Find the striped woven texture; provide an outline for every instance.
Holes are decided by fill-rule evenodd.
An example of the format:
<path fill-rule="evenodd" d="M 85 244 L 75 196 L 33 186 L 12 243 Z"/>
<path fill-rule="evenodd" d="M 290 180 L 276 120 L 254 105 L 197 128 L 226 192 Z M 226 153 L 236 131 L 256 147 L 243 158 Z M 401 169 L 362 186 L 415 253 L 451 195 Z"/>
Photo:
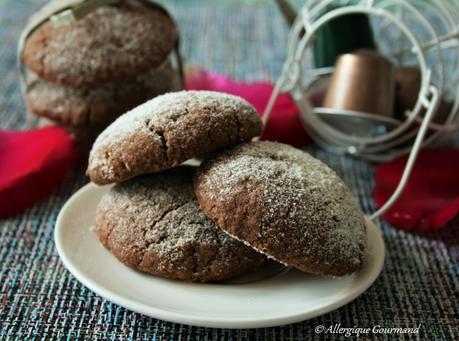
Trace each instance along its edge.
<path fill-rule="evenodd" d="M 440 232 L 429 234 L 412 234 L 403 232 L 381 223 L 387 250 L 387 254 L 384 270 L 371 288 L 352 303 L 318 318 L 286 326 L 248 330 L 233 330 L 201 328 L 161 321 L 129 311 L 98 296 L 79 283 L 63 266 L 58 257 L 53 240 L 53 231 L 57 214 L 64 203 L 74 192 L 88 181 L 81 172 L 74 171 L 54 192 L 48 199 L 32 207 L 17 217 L 0 221 L 0 340 L 48 339 L 173 340 L 301 340 L 323 339 L 324 335 L 316 335 L 314 330 L 317 325 L 330 326 L 340 323 L 342 327 L 415 327 L 421 323 L 420 333 L 412 335 L 371 335 L 372 339 L 459 340 L 458 275 L 459 218 Z M 272 1 L 225 2 L 169 0 L 167 5 L 177 19 L 182 32 L 183 50 L 187 63 L 228 74 L 240 80 L 274 80 L 280 72 L 285 55 L 287 28 Z M 6 129 L 26 130 L 29 126 L 20 94 L 15 59 L 16 42 L 27 17 L 41 5 L 42 1 L 20 0 L 0 0 L 0 128 Z M 372 196 L 374 164 L 324 152 L 308 145 L 308 150 L 336 170 L 357 195 L 364 210 L 369 213 L 374 210 Z M 339 335 L 326 335 L 330 339 Z"/>

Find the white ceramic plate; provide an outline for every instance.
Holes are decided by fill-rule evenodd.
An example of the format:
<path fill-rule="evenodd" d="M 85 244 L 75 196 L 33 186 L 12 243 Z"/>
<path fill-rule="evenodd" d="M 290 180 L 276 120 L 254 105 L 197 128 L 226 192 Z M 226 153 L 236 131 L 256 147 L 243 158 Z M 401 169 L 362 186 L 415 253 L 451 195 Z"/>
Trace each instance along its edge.
<path fill-rule="evenodd" d="M 166 280 L 138 272 L 123 265 L 100 244 L 93 229 L 95 209 L 101 197 L 110 187 L 98 187 L 89 183 L 73 195 L 63 207 L 57 219 L 55 231 L 55 241 L 58 252 L 66 268 L 84 285 L 106 299 L 129 309 L 158 319 L 199 326 L 225 328 L 252 328 L 273 326 L 296 322 L 312 318 L 336 309 L 355 299 L 371 285 L 380 273 L 384 260 L 384 245 L 380 232 L 373 223 L 368 222 L 368 233 L 369 255 L 367 264 L 361 272 L 342 279 L 323 278 L 293 270 L 254 282 L 243 284 L 197 284 Z"/>

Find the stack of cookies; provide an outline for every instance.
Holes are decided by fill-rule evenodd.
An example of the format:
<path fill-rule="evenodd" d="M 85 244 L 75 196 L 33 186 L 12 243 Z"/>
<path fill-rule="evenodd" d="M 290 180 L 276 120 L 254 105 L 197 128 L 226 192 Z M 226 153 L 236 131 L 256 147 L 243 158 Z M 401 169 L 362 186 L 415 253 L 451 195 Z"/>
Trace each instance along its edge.
<path fill-rule="evenodd" d="M 258 269 L 268 258 L 308 273 L 336 277 L 348 275 L 361 269 L 365 260 L 366 246 L 366 231 L 364 217 L 350 191 L 331 169 L 305 152 L 283 144 L 272 142 L 250 142 L 262 131 L 262 124 L 255 109 L 241 98 L 216 92 L 196 91 L 183 91 L 159 96 L 124 114 L 100 134 L 91 150 L 87 173 L 93 182 L 100 185 L 114 184 L 101 200 L 97 208 L 95 229 L 103 245 L 123 263 L 135 269 L 170 279 L 205 282 L 222 280 Z M 184 166 L 183 162 L 195 157 L 205 159 L 199 167 Z"/>
<path fill-rule="evenodd" d="M 181 78 L 174 60 L 174 50 L 178 45 L 178 32 L 174 21 L 166 11 L 158 5 L 138 0 L 127 0 L 99 7 L 80 19 L 66 25 L 56 26 L 50 16 L 43 18 L 43 13 L 53 12 L 46 7 L 31 18 L 31 22 L 40 22 L 37 27 L 30 28 L 20 53 L 22 61 L 27 68 L 25 100 L 30 113 L 69 127 L 79 136 L 95 136 L 121 114 L 155 96 L 181 88 Z"/>

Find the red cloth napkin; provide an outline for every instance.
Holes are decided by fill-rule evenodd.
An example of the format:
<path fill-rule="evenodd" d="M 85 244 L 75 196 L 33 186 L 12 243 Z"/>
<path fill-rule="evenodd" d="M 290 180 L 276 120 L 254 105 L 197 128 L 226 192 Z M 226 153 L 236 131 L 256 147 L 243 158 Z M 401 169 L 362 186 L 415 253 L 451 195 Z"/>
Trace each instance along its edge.
<path fill-rule="evenodd" d="M 384 219 L 394 226 L 406 230 L 419 231 L 425 231 L 439 229 L 443 227 L 459 213 L 459 150 L 426 150 L 420 152 L 409 180 L 401 196 L 389 211 L 384 215 Z M 407 156 L 403 156 L 389 162 L 378 165 L 375 175 L 374 199 L 378 207 L 382 206 L 388 199 L 395 189 L 400 179 L 407 160 Z"/>
<path fill-rule="evenodd" d="M 59 127 L 48 127 L 22 132 L 4 131 L 0 130 L 0 219 L 16 214 L 50 194 L 57 184 L 61 182 L 75 160 L 74 140 L 70 133 Z"/>
<path fill-rule="evenodd" d="M 235 81 L 226 76 L 203 70 L 192 68 L 188 68 L 186 74 L 186 88 L 189 90 L 210 90 L 228 93 L 242 97 L 254 106 L 261 115 L 264 111 L 273 89 L 273 84 L 262 82 L 244 83 Z M 310 140 L 302 125 L 299 115 L 299 112 L 292 98 L 286 94 L 281 94 L 277 99 L 271 115 L 261 139 L 270 140 L 286 143 L 298 147 L 304 146 Z"/>

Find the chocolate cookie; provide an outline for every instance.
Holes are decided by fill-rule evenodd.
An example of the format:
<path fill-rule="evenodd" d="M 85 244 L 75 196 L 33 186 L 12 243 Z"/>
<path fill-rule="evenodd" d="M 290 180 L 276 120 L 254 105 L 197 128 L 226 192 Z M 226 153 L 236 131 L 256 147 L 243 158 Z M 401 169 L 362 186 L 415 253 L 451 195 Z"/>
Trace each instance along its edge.
<path fill-rule="evenodd" d="M 192 179 L 193 169 L 189 167 L 179 167 L 170 171 L 138 177 L 114 186 L 102 199 L 98 206 L 96 214 L 96 231 L 103 245 L 115 255 L 120 261 L 134 269 L 171 279 L 205 282 L 223 280 L 255 269 L 264 263 L 266 258 L 220 230 L 199 208 L 192 189 Z"/>
<path fill-rule="evenodd" d="M 27 107 L 35 114 L 69 126 L 81 128 L 85 127 L 104 128 L 124 112 L 158 95 L 171 91 L 176 91 L 180 89 L 180 80 L 178 74 L 168 60 L 161 68 L 152 70 L 127 82 L 111 83 L 88 88 L 80 88 L 64 85 L 57 85 L 40 78 L 36 74 L 29 73 L 28 84 L 26 94 Z"/>
<path fill-rule="evenodd" d="M 159 96 L 139 106 L 120 117 L 102 132 L 94 144 L 90 154 L 87 173 L 93 182 L 100 184 L 117 183 L 141 174 L 155 172 L 176 166 L 189 159 L 219 148 L 243 141 L 247 141 L 261 132 L 262 123 L 255 109 L 248 103 L 241 98 L 221 93 L 205 91 L 182 91 Z"/>
<path fill-rule="evenodd" d="M 47 21 L 35 30 L 26 41 L 22 57 L 23 61 L 31 70 L 42 78 L 57 84 L 73 85 L 78 87 L 130 79 L 160 65 L 171 52 L 177 42 L 178 36 L 175 24 L 169 15 L 158 7 L 154 7 L 134 0 L 123 1 L 116 5 L 100 7 L 74 23 L 58 27 L 54 27 L 51 21 Z"/>
<path fill-rule="evenodd" d="M 253 142 L 241 144 L 223 152 L 202 165 L 194 180 L 195 190 L 201 209 L 225 231 L 278 261 L 306 272 L 328 276 L 344 276 L 361 269 L 365 258 L 366 242 L 366 230 L 364 217 L 356 201 L 350 191 L 334 172 L 321 162 L 302 151 L 284 144 L 269 142 Z"/>

